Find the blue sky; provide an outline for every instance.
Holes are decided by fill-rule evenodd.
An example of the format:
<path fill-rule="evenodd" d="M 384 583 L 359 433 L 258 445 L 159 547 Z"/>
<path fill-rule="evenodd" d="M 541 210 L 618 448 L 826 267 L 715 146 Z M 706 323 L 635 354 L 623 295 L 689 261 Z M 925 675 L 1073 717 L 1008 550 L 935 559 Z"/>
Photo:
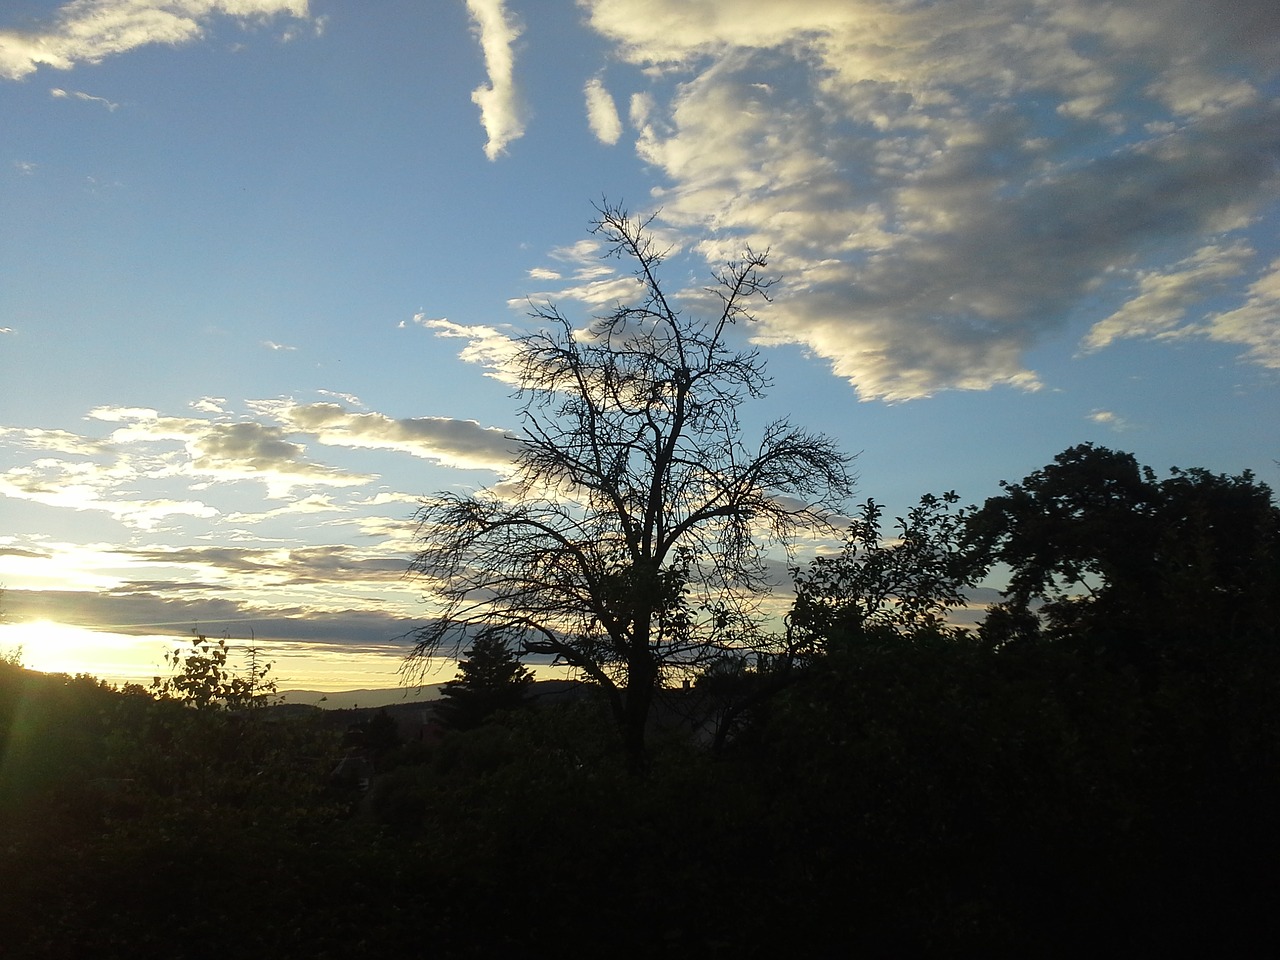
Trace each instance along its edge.
<path fill-rule="evenodd" d="M 1198 466 L 1280 482 L 1280 248 L 1276 228 L 1280 170 L 1280 12 L 1270 0 L 884 2 L 880 0 L 582 0 L 578 2 L 262 0 L 17 0 L 0 10 L 0 583 L 6 588 L 0 646 L 21 642 L 32 665 L 150 677 L 167 637 L 200 628 L 270 642 L 291 679 L 334 688 L 393 683 L 399 636 L 430 609 L 402 574 L 412 549 L 414 498 L 441 489 L 485 486 L 502 478 L 516 407 L 494 364 L 508 338 L 526 329 L 527 300 L 552 299 L 583 320 L 617 293 L 616 264 L 599 262 L 585 229 L 601 196 L 648 215 L 674 251 L 664 279 L 693 302 L 715 266 L 747 244 L 769 251 L 782 283 L 748 335 L 761 344 L 776 386 L 754 411 L 758 424 L 785 414 L 858 452 L 859 493 L 904 510 L 922 493 L 952 489 L 976 503 L 1083 440 L 1128 450 L 1152 467 Z"/>

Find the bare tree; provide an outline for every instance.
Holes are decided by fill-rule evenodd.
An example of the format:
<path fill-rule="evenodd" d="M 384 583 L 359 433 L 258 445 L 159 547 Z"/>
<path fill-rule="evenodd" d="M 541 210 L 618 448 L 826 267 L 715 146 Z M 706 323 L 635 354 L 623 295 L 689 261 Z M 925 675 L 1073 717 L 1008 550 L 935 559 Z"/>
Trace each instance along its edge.
<path fill-rule="evenodd" d="M 773 281 L 765 278 L 766 255 L 748 250 L 716 276 L 717 311 L 711 318 L 691 319 L 668 300 L 656 272 L 667 252 L 655 244 L 648 220 L 634 219 L 621 206 L 599 205 L 592 231 L 606 242 L 606 255 L 633 263 L 637 298 L 578 329 L 551 303 L 534 309 L 544 329 L 518 340 L 513 365 L 523 427 L 513 475 L 503 489 L 470 496 L 444 492 L 423 501 L 416 517 L 421 549 L 409 567 L 444 611 L 418 632 L 409 665 L 467 646 L 481 633 L 496 634 L 526 654 L 551 654 L 596 681 L 609 700 L 626 755 L 634 767 L 643 764 L 646 720 L 665 673 L 688 669 L 725 650 L 741 651 L 763 641 L 760 592 L 769 587 L 765 551 L 774 544 L 789 548 L 799 531 L 826 524 L 851 491 L 850 461 L 827 437 L 802 430 L 783 418 L 768 425 L 756 447 L 744 442 L 737 411 L 744 400 L 762 397 L 769 383 L 757 350 L 731 345 L 731 329 L 753 319 L 747 308 L 754 297 L 767 300 Z"/>

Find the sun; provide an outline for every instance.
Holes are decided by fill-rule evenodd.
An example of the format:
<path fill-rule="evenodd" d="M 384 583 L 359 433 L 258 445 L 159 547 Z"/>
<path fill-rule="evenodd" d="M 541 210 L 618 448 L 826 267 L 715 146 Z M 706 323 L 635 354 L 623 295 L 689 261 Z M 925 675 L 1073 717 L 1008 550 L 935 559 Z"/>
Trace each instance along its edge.
<path fill-rule="evenodd" d="M 44 619 L 18 623 L 0 624 L 0 656 L 15 658 L 26 668 L 47 673 L 86 674 L 116 682 L 148 683 L 159 671 L 167 638 L 128 635 L 97 631 L 82 627 Z"/>

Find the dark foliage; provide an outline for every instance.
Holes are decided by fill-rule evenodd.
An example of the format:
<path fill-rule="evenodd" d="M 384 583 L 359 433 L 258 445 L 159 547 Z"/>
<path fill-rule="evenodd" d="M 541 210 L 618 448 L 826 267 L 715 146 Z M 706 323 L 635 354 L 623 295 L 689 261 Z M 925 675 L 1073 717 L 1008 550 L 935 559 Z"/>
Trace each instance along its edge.
<path fill-rule="evenodd" d="M 477 957 L 539 954 L 719 957 L 894 955 L 1255 955 L 1280 934 L 1273 898 L 1280 874 L 1280 649 L 1233 559 L 1265 560 L 1270 506 L 1252 480 L 1181 471 L 1160 482 L 1111 455 L 1094 465 L 1115 471 L 1088 495 L 1059 492 L 1097 542 L 1083 543 L 1063 512 L 1044 522 L 1067 559 L 1026 551 L 1028 643 L 1008 642 L 941 628 L 937 615 L 953 598 L 954 503 L 926 499 L 887 546 L 863 530 L 820 576 L 810 577 L 806 656 L 717 753 L 675 735 L 655 737 L 646 777 L 628 771 L 607 699 L 573 698 L 503 713 L 432 742 L 399 740 L 389 715 L 191 708 L 136 688 L 120 692 L 89 678 L 48 677 L 0 663 L 0 950 L 12 957 Z M 1138 618 L 1127 591 L 1138 582 L 1183 605 L 1184 622 L 1121 620 L 1138 631 L 1130 646 L 1088 616 L 1056 618 L 1035 601 L 1079 575 L 1107 610 Z M 703 705 L 769 684 L 772 664 L 724 658 L 690 691 L 666 691 L 664 698 Z M 1120 503 L 1161 516 L 1179 541 L 1112 545 L 1094 513 L 1137 524 Z M 378 755 L 368 793 L 333 783 L 332 768 L 353 745 Z M 1026 528 L 1044 489 L 1023 484 L 1013 513 Z M 1212 619 L 1193 617 L 1186 598 L 1228 601 Z"/>
<path fill-rule="evenodd" d="M 1187 641 L 1197 645 L 1235 639 L 1277 640 L 1280 627 L 1280 514 L 1269 488 L 1246 472 L 1238 476 L 1217 475 L 1202 469 L 1174 470 L 1161 481 L 1150 468 L 1139 466 L 1132 455 L 1084 444 L 1060 453 L 1052 463 L 1016 484 L 1002 483 L 1005 493 L 988 501 L 969 523 L 969 555 L 979 571 L 999 562 L 1011 569 L 1005 603 L 986 623 L 983 634 L 996 643 L 1039 637 L 1105 649 L 1115 654 L 1148 659 Z"/>

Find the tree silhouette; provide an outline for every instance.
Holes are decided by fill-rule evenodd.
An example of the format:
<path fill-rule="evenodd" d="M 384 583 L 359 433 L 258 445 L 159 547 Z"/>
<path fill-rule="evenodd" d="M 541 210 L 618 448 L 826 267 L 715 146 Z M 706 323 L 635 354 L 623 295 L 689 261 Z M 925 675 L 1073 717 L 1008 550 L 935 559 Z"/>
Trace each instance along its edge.
<path fill-rule="evenodd" d="M 1275 636 L 1280 616 L 1280 517 L 1269 488 L 1247 471 L 1238 476 L 1217 475 L 1203 469 L 1172 469 L 1164 481 L 1130 454 L 1085 444 L 1070 448 L 1019 483 L 1002 483 L 1005 493 L 990 499 L 971 519 L 967 533 L 975 574 L 1001 562 L 1011 570 L 1004 603 L 995 608 L 982 627 L 984 635 L 995 641 L 1042 636 L 1142 647 L 1175 639 L 1263 639 Z"/>
<path fill-rule="evenodd" d="M 748 250 L 716 275 L 716 312 L 706 319 L 691 318 L 669 300 L 656 273 L 666 253 L 655 244 L 647 220 L 633 219 L 621 206 L 599 205 L 592 231 L 604 240 L 607 254 L 633 264 L 635 299 L 578 328 L 551 303 L 532 313 L 545 328 L 518 340 L 510 368 L 518 379 L 522 426 L 514 474 L 503 488 L 475 495 L 441 493 L 424 501 L 417 515 L 420 550 L 409 566 L 444 609 L 418 633 L 412 659 L 461 648 L 479 629 L 491 631 L 524 653 L 550 654 L 583 672 L 604 690 L 631 765 L 643 764 L 646 719 L 663 675 L 760 642 L 758 592 L 767 582 L 764 550 L 772 543 L 787 546 L 800 529 L 824 523 L 852 488 L 849 461 L 829 439 L 778 420 L 768 425 L 756 446 L 745 443 L 737 412 L 744 401 L 761 397 L 769 384 L 757 351 L 732 345 L 737 326 L 753 319 L 747 308 L 754 298 L 767 299 L 772 282 L 763 276 L 767 256 Z"/>
<path fill-rule="evenodd" d="M 436 708 L 437 715 L 447 726 L 464 730 L 480 726 L 497 711 L 516 708 L 524 702 L 533 677 L 498 635 L 491 633 L 482 633 L 460 663 L 457 677 L 443 688 L 443 698 Z"/>
<path fill-rule="evenodd" d="M 213 641 L 193 628 L 190 649 L 175 648 L 164 656 L 173 671 L 170 677 L 155 679 L 150 688 L 157 697 L 177 699 L 197 709 L 242 709 L 264 705 L 276 694 L 276 681 L 267 679 L 273 664 L 262 661 L 260 649 L 252 641 L 246 652 L 247 660 L 244 672 L 237 676 L 228 665 L 227 637 Z"/>
<path fill-rule="evenodd" d="M 788 622 L 797 648 L 822 648 L 875 639 L 956 635 L 957 629 L 946 625 L 948 611 L 965 605 L 964 589 L 973 583 L 962 549 L 963 531 L 972 511 L 957 506 L 960 497 L 952 491 L 939 496 L 926 493 L 905 517 L 895 518 L 896 536 L 887 542 L 883 534 L 883 506 L 869 499 L 855 511 L 841 554 L 817 557 L 805 568 L 794 571 L 796 597 Z"/>

